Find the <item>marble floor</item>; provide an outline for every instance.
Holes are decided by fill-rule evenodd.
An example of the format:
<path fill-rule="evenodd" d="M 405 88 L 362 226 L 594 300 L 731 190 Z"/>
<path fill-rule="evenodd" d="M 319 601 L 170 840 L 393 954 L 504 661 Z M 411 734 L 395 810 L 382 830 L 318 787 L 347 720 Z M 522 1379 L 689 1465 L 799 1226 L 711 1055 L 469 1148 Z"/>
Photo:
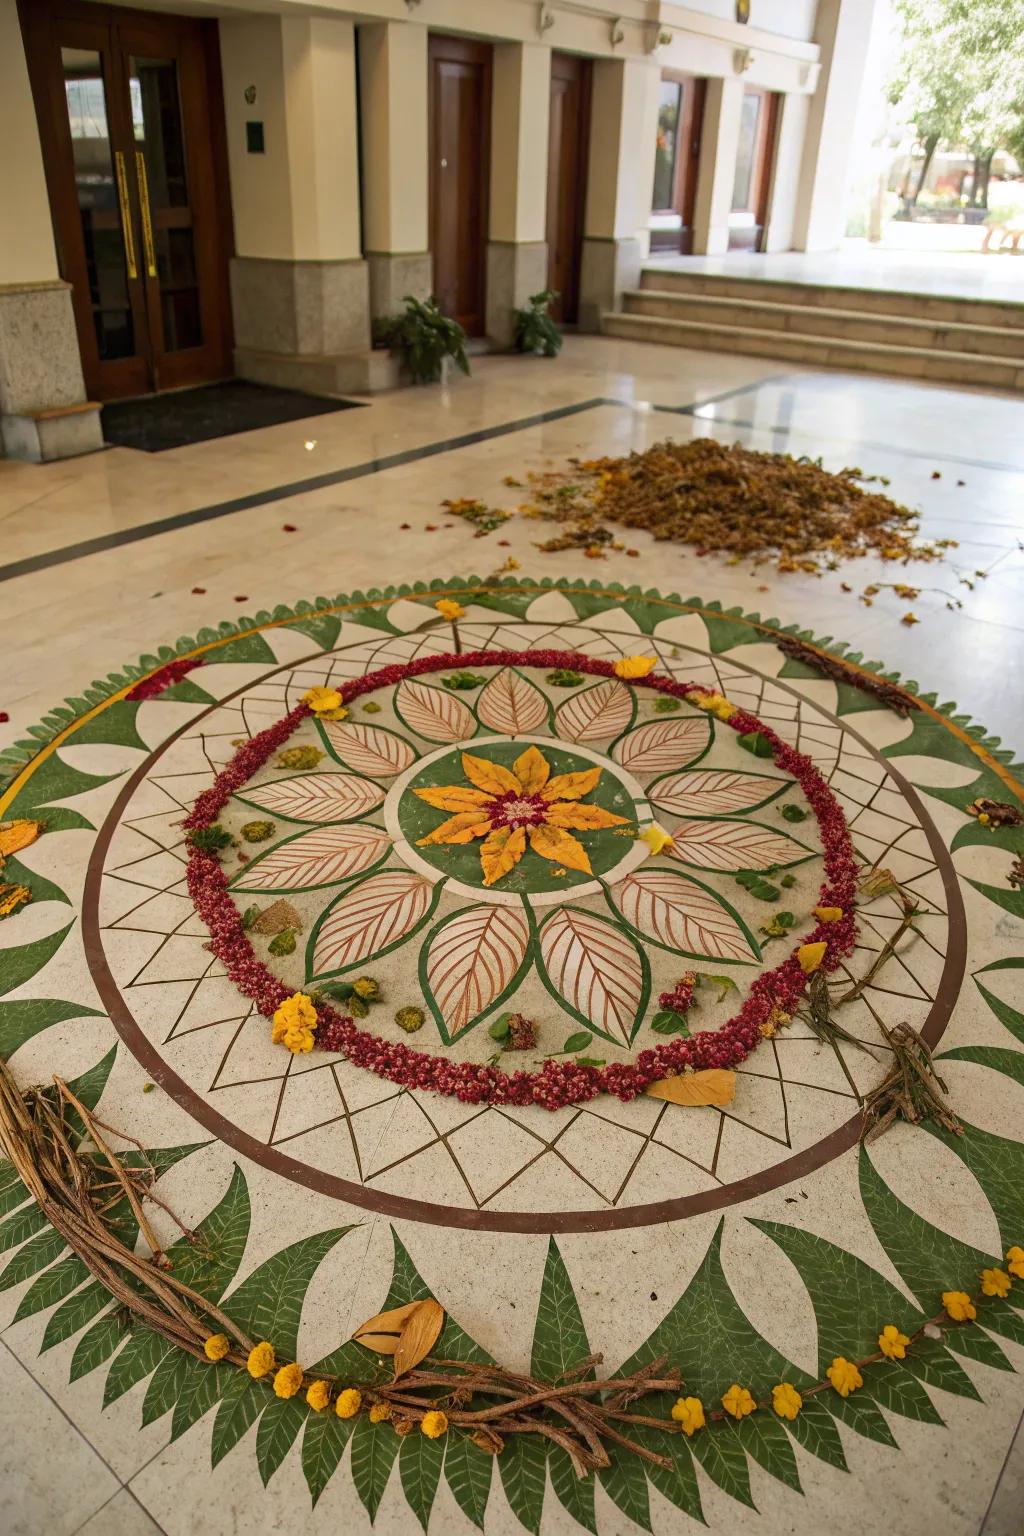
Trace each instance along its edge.
<path fill-rule="evenodd" d="M 508 568 L 533 579 L 582 578 L 713 600 L 836 638 L 948 701 L 1024 755 L 1024 402 L 999 396 L 600 338 L 568 336 L 560 359 L 474 358 L 472 378 L 376 397 L 364 407 L 153 455 L 120 449 L 44 467 L 0 462 L 0 570 L 10 658 L 0 688 L 0 748 L 19 739 L 56 702 L 180 635 L 301 598 Z M 943 561 L 900 569 L 895 578 L 921 588 L 911 605 L 885 586 L 866 604 L 863 588 L 893 580 L 892 567 L 864 559 L 819 576 L 777 573 L 628 536 L 636 555 L 587 561 L 578 552 L 540 553 L 545 524 L 517 517 L 481 540 L 440 505 L 462 495 L 513 509 L 507 476 L 698 434 L 886 476 L 890 496 L 920 511 L 922 538 L 956 540 Z M 318 1521 L 369 1532 L 362 1506 L 334 1480 L 313 1517 L 294 1456 L 264 1496 L 241 1447 L 212 1475 L 202 1425 L 170 1444 L 166 1418 L 139 1427 L 140 1387 L 100 1410 L 99 1372 L 68 1386 L 65 1350 L 39 1352 L 44 1316 L 14 1320 L 24 1284 L 0 1293 L 0 1471 L 4 1536 L 231 1536 L 239 1530 L 291 1536 Z M 833 1527 L 878 1536 L 895 1525 L 909 1536 L 1017 1536 L 1024 1467 L 1019 1376 L 979 1366 L 989 1409 L 941 1395 L 964 1419 L 955 1439 L 928 1425 L 899 1421 L 904 1458 L 883 1448 L 872 1465 L 858 1436 L 854 1493 L 833 1464 L 799 1497 L 764 1474 L 754 1483 L 762 1515 L 704 1487 L 708 1525 L 744 1534 Z M 711 1241 L 718 1215 L 591 1233 L 569 1223 L 561 1251 L 578 1276 L 590 1331 L 629 1351 L 626 1312 L 652 1327 Z M 410 1252 L 427 1255 L 459 1322 L 486 1275 L 504 1269 L 480 1342 L 528 1358 L 533 1305 L 548 1250 L 543 1227 L 497 1240 L 488 1229 L 452 1233 L 414 1219 L 397 1222 Z M 322 1190 L 285 1182 L 232 1145 L 209 1143 L 166 1178 L 185 1219 L 198 1222 L 240 1162 L 253 1188 L 253 1247 L 263 1260 L 286 1229 L 321 1231 L 336 1219 Z M 338 1315 L 352 1326 L 378 1306 L 391 1270 L 387 1220 L 352 1206 L 358 1230 L 325 1259 L 326 1293 L 302 1328 L 307 1359 L 336 1343 Z M 764 1338 L 800 1362 L 815 1357 L 815 1321 L 805 1296 L 756 1289 L 769 1239 L 738 1222 L 726 1228 L 726 1267 Z M 996 1241 L 954 1155 L 920 1135 L 901 1175 L 905 1202 L 988 1253 Z M 823 1240 L 841 1227 L 864 1261 L 898 1279 L 858 1205 L 855 1153 L 806 1181 L 813 1198 L 798 1212 Z M 149 1117 L 155 1146 L 202 1139 L 169 1092 L 141 1099 L 145 1074 L 122 1046 L 111 1081 L 112 1116 Z M 45 1079 L 58 1035 L 62 1073 L 90 1068 L 109 1027 L 98 1015 L 35 1036 L 17 1057 L 19 1081 Z M 242 686 L 228 664 L 206 668 L 224 712 L 224 740 L 279 713 L 284 688 L 270 678 Z M 1008 1085 L 989 1106 L 969 1064 L 953 1080 L 993 1136 L 1019 1137 L 1020 1088 Z M 1021 920 L 1002 913 L 987 932 L 987 910 L 976 896 L 970 919 L 986 962 L 1020 968 Z M 158 807 L 148 775 L 135 785 L 139 815 L 170 860 L 181 808 Z M 78 831 L 40 840 L 42 871 L 79 891 Z M 88 774 L 123 773 L 132 753 L 109 742 L 70 748 L 66 760 Z M 193 764 L 186 706 L 183 710 L 177 769 L 190 787 L 224 759 L 206 738 Z M 90 998 L 91 981 L 61 952 L 45 971 L 49 997 Z M 413 1135 L 367 1098 L 368 1158 Z M 144 884 L 162 907 L 142 935 L 176 922 L 180 865 Z M 420 1528 L 391 1482 L 375 1530 L 402 1536 Z M 602 1143 L 582 1146 L 596 1179 L 633 1122 L 610 1114 Z M 44 900 L 25 911 L 26 936 L 45 941 L 68 908 Z M 600 1492 L 600 1536 L 628 1536 L 638 1525 Z M 757 1205 L 757 1215 L 791 1221 L 804 1189 L 795 1185 Z M 435 1131 L 485 1161 L 482 1133 L 453 1118 Z M 853 716 L 881 750 L 906 723 Z M 98 824 L 118 787 L 97 776 L 85 805 Z M 431 1529 L 470 1529 L 443 1488 Z M 511 1504 L 488 1505 L 487 1533 L 520 1531 Z M 553 602 L 524 618 L 523 629 L 576 622 Z M 227 1101 L 256 1114 L 259 1095 L 243 1073 Z M 147 941 L 136 932 L 123 948 L 126 990 Z M 311 1072 L 301 1133 L 316 1141 L 318 1106 Z M 653 1519 L 658 1532 L 691 1528 L 663 1501 Z M 954 807 L 927 802 L 947 836 L 965 819 Z M 576 1530 L 548 1501 L 542 1533 Z M 274 664 L 306 664 L 289 631 Z M 895 1137 L 877 1162 L 900 1182 Z M 740 670 L 773 647 L 744 644 L 735 663 Z M 966 848 L 966 870 L 982 877 L 979 849 Z M 0 976 L 6 947 L 23 941 L 0 926 Z M 822 684 L 810 683 L 802 707 L 813 714 Z M 551 1210 L 576 1199 L 552 1185 Z M 1019 1370 L 1024 1348 L 1004 1345 Z M 367 628 L 350 645 L 378 642 Z M 154 1037 L 168 1024 L 156 1008 Z"/>

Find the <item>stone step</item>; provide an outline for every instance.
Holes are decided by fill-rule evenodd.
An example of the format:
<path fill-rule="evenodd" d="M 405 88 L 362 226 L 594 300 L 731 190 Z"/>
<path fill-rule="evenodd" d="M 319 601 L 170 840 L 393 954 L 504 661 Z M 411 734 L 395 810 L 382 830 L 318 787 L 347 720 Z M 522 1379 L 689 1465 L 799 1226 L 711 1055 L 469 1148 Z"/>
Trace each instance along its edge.
<path fill-rule="evenodd" d="M 1024 333 L 1024 306 L 1003 301 L 890 290 L 687 272 L 656 264 L 641 269 L 640 289 L 689 294 L 705 294 L 734 299 L 759 299 L 777 303 L 852 310 L 862 314 L 879 314 L 923 320 L 1009 327 Z"/>
<path fill-rule="evenodd" d="M 625 292 L 623 300 L 624 312 L 701 323 L 790 332 L 827 338 L 915 347 L 1007 358 L 1024 367 L 1024 334 L 1008 327 L 861 313 L 857 310 L 770 302 L 767 296 L 747 299 L 646 289 Z"/>
<path fill-rule="evenodd" d="M 960 352 L 855 341 L 745 327 L 667 319 L 655 316 L 609 312 L 602 315 L 601 333 L 625 339 L 659 342 L 686 348 L 743 353 L 820 366 L 839 367 L 938 381 L 1012 390 L 1024 390 L 1024 366 L 1005 358 Z"/>

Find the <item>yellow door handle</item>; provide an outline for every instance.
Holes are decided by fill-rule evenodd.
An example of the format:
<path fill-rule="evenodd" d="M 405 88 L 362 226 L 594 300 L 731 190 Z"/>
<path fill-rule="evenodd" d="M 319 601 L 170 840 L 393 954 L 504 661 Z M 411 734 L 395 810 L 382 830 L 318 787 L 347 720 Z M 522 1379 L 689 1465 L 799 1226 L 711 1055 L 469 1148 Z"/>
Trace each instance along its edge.
<path fill-rule="evenodd" d="M 115 151 L 115 165 L 125 256 L 128 278 L 133 281 L 138 276 L 133 232 L 123 151 Z"/>
<path fill-rule="evenodd" d="M 157 272 L 145 160 L 143 152 L 136 150 L 135 157 L 147 273 L 149 277 L 156 278 Z"/>

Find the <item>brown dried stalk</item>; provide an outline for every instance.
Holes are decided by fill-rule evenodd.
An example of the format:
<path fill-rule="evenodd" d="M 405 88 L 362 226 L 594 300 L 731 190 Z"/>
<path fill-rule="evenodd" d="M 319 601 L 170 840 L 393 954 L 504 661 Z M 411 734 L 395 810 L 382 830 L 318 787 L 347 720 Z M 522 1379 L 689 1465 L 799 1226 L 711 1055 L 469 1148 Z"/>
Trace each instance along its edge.
<path fill-rule="evenodd" d="M 893 1054 L 893 1065 L 883 1081 L 867 1095 L 864 1102 L 862 1140 L 870 1142 L 882 1134 L 899 1117 L 915 1125 L 926 1119 L 936 1119 L 944 1129 L 958 1135 L 963 1135 L 963 1128 L 944 1096 L 948 1091 L 946 1084 L 935 1071 L 933 1054 L 921 1035 L 906 1023 L 897 1024 L 891 1031 L 878 1019 L 879 1026 Z"/>
<path fill-rule="evenodd" d="M 791 636 L 780 636 L 776 642 L 777 648 L 789 657 L 811 667 L 825 677 L 844 683 L 872 696 L 904 718 L 913 710 L 919 709 L 920 705 L 913 695 L 883 679 L 854 667 L 833 656 L 827 655 Z"/>

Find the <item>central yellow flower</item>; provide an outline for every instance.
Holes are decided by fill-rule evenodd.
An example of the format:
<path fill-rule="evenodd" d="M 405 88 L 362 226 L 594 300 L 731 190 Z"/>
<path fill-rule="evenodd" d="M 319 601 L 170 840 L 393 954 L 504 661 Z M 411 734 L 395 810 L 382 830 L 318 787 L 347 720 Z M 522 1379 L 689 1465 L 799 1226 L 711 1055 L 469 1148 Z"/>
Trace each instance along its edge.
<path fill-rule="evenodd" d="M 498 763 L 464 752 L 461 765 L 469 784 L 417 789 L 413 792 L 432 807 L 454 813 L 431 833 L 417 841 L 420 846 L 464 844 L 483 838 L 480 854 L 484 886 L 492 885 L 516 867 L 528 844 L 535 853 L 558 865 L 591 874 L 589 855 L 571 831 L 596 831 L 622 824 L 627 820 L 595 805 L 578 803 L 598 785 L 602 770 L 598 767 L 552 776 L 549 764 L 537 747 L 531 746 L 517 758 L 511 771 Z"/>

